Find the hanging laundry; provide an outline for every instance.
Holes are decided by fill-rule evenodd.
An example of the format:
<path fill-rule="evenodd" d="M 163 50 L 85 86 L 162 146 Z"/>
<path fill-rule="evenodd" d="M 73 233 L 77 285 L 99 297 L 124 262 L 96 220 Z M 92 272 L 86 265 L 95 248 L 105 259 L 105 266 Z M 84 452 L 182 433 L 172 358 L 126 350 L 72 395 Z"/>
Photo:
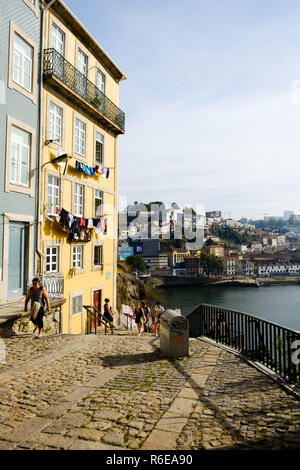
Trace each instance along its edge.
<path fill-rule="evenodd" d="M 86 234 L 85 228 L 82 227 L 80 230 L 80 240 L 84 241 L 86 237 L 85 238 Z"/>
<path fill-rule="evenodd" d="M 60 215 L 60 224 L 67 228 L 69 227 L 68 220 L 68 214 L 69 214 L 66 210 L 62 208 Z"/>
<path fill-rule="evenodd" d="M 80 227 L 85 227 L 85 218 L 80 218 Z"/>
<path fill-rule="evenodd" d="M 73 214 L 68 213 L 70 214 L 68 215 L 69 223 L 69 228 L 71 228 L 73 223 L 74 218 Z"/>
<path fill-rule="evenodd" d="M 92 229 L 94 227 L 94 223 L 92 218 L 90 218 L 88 219 L 88 223 L 87 227 Z"/>
<path fill-rule="evenodd" d="M 75 216 L 74 215 L 74 220 L 71 228 L 74 236 L 74 239 L 78 239 L 80 235 L 80 218 Z"/>

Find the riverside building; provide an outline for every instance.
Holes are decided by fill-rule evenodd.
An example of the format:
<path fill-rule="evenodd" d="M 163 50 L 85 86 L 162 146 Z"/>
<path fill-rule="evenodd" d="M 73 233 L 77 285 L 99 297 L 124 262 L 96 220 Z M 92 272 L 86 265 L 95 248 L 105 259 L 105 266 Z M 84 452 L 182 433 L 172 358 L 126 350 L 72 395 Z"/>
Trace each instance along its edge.
<path fill-rule="evenodd" d="M 41 145 L 42 149 L 39 225 L 40 273 L 47 284 L 57 291 L 57 295 L 65 299 L 62 316 L 62 332 L 72 334 L 85 333 L 87 324 L 84 305 L 93 305 L 102 311 L 105 297 L 109 297 L 113 310 L 116 306 L 117 251 L 118 247 L 117 233 L 118 195 L 118 136 L 125 133 L 125 115 L 118 107 L 119 95 L 119 82 L 126 77 L 61 0 L 47 1 L 43 16 L 43 76 Z"/>

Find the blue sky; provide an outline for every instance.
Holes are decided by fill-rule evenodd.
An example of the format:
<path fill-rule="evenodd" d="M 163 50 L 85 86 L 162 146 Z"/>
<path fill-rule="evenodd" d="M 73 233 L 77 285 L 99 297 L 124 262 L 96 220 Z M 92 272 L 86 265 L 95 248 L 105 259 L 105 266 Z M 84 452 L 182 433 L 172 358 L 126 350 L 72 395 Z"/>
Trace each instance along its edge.
<path fill-rule="evenodd" d="M 184 2 L 177 0 L 65 0 L 66 4 L 124 73 L 128 79 L 120 84 L 120 107 L 126 114 L 126 135 L 120 137 L 119 168 L 120 197 L 124 200 L 144 202 L 159 200 L 204 206 L 204 210 L 221 210 L 232 217 L 261 217 L 265 214 L 281 215 L 286 208 L 300 214 L 300 91 L 300 12 L 300 2 L 292 0 L 188 0 Z"/>

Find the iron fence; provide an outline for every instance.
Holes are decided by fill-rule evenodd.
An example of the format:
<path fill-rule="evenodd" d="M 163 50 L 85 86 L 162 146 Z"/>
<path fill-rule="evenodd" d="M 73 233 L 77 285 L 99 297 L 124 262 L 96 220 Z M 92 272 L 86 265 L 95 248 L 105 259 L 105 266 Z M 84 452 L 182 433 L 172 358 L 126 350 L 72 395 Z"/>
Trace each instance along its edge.
<path fill-rule="evenodd" d="M 221 343 L 238 351 L 248 358 L 259 362 L 275 372 L 284 379 L 291 383 L 300 384 L 300 332 L 291 330 L 270 322 L 248 314 L 219 307 L 205 304 L 201 304 L 193 311 L 186 316 L 189 321 L 190 337 L 196 337 L 203 336 L 212 339 L 217 343 Z"/>
<path fill-rule="evenodd" d="M 53 75 L 65 84 L 69 88 L 120 128 L 125 131 L 125 114 L 102 92 L 83 74 L 70 63 L 58 52 L 53 48 L 44 50 L 44 65 L 43 69 L 45 77 Z"/>

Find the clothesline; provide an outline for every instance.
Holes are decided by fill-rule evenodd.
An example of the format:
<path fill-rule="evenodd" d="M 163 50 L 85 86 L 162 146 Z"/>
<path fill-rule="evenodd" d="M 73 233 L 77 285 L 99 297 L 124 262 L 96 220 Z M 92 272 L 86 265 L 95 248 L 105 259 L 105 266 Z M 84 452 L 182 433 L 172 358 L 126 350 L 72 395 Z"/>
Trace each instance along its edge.
<path fill-rule="evenodd" d="M 91 241 L 91 235 L 90 231 L 95 228 L 95 233 L 107 233 L 107 216 L 104 215 L 98 218 L 87 218 L 75 216 L 74 214 L 70 213 L 63 208 L 56 210 L 56 214 L 60 215 L 60 220 L 59 222 L 63 227 L 67 229 L 68 239 L 69 241 L 74 240 Z"/>
<path fill-rule="evenodd" d="M 99 165 L 94 166 L 96 167 L 91 167 L 83 163 L 76 160 L 76 171 L 78 172 L 82 172 L 88 175 L 95 176 L 99 176 L 107 179 L 109 176 L 109 168 Z"/>

